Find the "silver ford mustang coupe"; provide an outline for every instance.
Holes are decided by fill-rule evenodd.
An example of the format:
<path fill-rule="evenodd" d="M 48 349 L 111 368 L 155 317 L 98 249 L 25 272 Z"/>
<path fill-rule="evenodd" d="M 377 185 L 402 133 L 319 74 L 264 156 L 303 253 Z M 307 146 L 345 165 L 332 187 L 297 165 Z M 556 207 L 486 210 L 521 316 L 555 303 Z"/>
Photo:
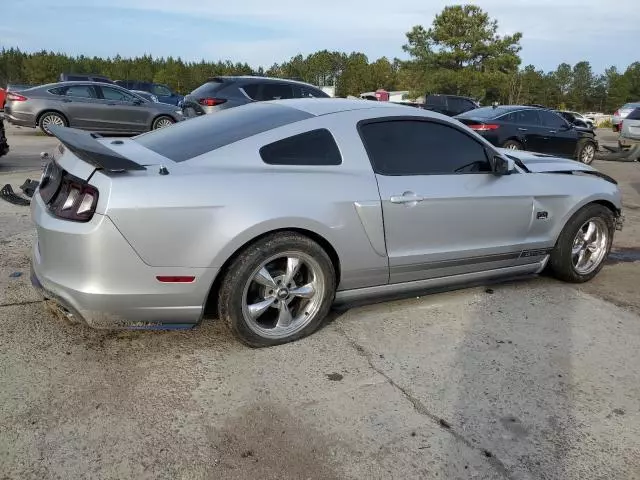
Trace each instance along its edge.
<path fill-rule="evenodd" d="M 207 306 L 228 324 L 237 337 L 250 346 L 268 346 L 299 339 L 317 330 L 333 304 L 465 285 L 550 270 L 556 277 L 569 282 L 587 282 L 599 272 L 610 250 L 615 230 L 623 227 L 621 194 L 614 180 L 585 164 L 534 153 L 499 150 L 457 120 L 432 112 L 399 105 L 358 100 L 309 98 L 260 102 L 201 117 L 128 139 L 112 138 L 60 126 L 50 128 L 61 144 L 44 171 L 31 208 L 37 232 L 32 258 L 32 282 L 69 317 L 101 328 L 188 328 L 200 323 Z"/>

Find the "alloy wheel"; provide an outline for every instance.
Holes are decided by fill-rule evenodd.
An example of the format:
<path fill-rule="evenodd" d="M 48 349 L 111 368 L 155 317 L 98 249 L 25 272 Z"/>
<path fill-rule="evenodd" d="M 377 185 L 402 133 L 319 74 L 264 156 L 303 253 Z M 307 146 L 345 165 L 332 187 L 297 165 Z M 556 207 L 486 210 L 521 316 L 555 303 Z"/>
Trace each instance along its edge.
<path fill-rule="evenodd" d="M 593 144 L 590 143 L 586 145 L 585 146 L 582 151 L 580 156 L 580 160 L 582 163 L 589 164 L 593 161 L 595 154 L 595 148 Z"/>
<path fill-rule="evenodd" d="M 600 218 L 592 218 L 583 224 L 575 236 L 572 246 L 572 261 L 574 269 L 579 275 L 586 275 L 594 271 L 601 264 L 607 252 L 608 244 L 609 231 L 604 220 Z"/>
<path fill-rule="evenodd" d="M 169 126 L 173 125 L 174 122 L 167 118 L 162 118 L 158 120 L 157 119 L 155 126 L 156 129 L 164 128 Z"/>
<path fill-rule="evenodd" d="M 325 280 L 323 271 L 317 261 L 303 252 L 287 252 L 270 257 L 255 270 L 246 283 L 242 298 L 242 311 L 247 325 L 258 335 L 273 339 L 285 338 L 303 329 L 314 319 L 321 307 L 325 294 Z"/>
<path fill-rule="evenodd" d="M 41 123 L 42 127 L 47 133 L 51 133 L 49 128 L 52 126 L 65 126 L 64 120 L 60 116 L 53 114 L 48 114 L 43 118 Z"/>

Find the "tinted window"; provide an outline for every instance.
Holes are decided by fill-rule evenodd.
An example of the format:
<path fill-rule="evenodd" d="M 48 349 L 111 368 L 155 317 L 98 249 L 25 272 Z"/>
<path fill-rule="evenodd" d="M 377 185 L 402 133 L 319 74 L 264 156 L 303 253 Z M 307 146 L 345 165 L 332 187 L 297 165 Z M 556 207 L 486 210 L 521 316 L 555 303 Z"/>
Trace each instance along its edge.
<path fill-rule="evenodd" d="M 210 94 L 221 88 L 225 83 L 221 80 L 215 79 L 210 81 L 209 81 L 192 91 L 191 95 L 197 96 Z"/>
<path fill-rule="evenodd" d="M 295 97 L 304 98 L 326 98 L 330 96 L 321 90 L 308 87 L 302 87 L 295 85 L 297 86 L 293 86 L 294 93 Z"/>
<path fill-rule="evenodd" d="M 270 83 L 266 83 L 262 85 L 262 91 L 259 100 L 272 100 L 293 98 L 293 90 L 291 85 L 284 84 Z"/>
<path fill-rule="evenodd" d="M 136 98 L 134 96 L 125 92 L 125 91 L 110 87 L 102 86 L 101 88 L 104 99 L 108 100 L 123 101 L 132 101 Z"/>
<path fill-rule="evenodd" d="M 75 85 L 67 88 L 66 93 L 65 91 L 65 96 L 79 97 L 84 98 L 96 98 L 96 96 L 93 87 L 86 85 Z"/>
<path fill-rule="evenodd" d="M 299 110 L 277 105 L 263 104 L 251 104 L 221 111 L 213 115 L 206 115 L 183 122 L 178 122 L 169 129 L 159 129 L 136 137 L 136 141 L 148 148 L 176 162 L 184 161 L 251 136 L 288 124 L 311 118 L 313 115 Z"/>
<path fill-rule="evenodd" d="M 517 119 L 517 115 L 515 111 L 510 113 L 506 114 L 498 118 L 500 121 L 508 123 L 516 123 Z"/>
<path fill-rule="evenodd" d="M 520 124 L 533 125 L 538 125 L 540 122 L 537 111 L 533 110 L 521 110 L 516 113 L 516 123 Z"/>
<path fill-rule="evenodd" d="M 477 108 L 459 115 L 459 118 L 484 119 L 489 119 L 496 118 L 507 113 L 511 112 L 514 108 L 504 107 L 480 107 L 482 108 Z"/>
<path fill-rule="evenodd" d="M 253 100 L 257 100 L 259 92 L 260 85 L 258 84 L 247 84 L 249 85 L 244 85 L 242 88 L 247 95 L 248 96 Z"/>
<path fill-rule="evenodd" d="M 540 111 L 539 114 L 541 118 L 543 126 L 550 128 L 557 129 L 564 127 L 566 127 L 567 123 L 562 117 L 552 112 L 548 111 Z"/>
<path fill-rule="evenodd" d="M 627 117 L 628 120 L 640 120 L 640 108 L 637 108 L 631 112 L 630 113 Z"/>
<path fill-rule="evenodd" d="M 54 88 L 49 90 L 48 89 L 49 93 L 56 95 L 64 95 L 66 89 L 64 88 L 66 87 L 57 87 L 59 88 Z"/>
<path fill-rule="evenodd" d="M 361 134 L 376 173 L 384 175 L 417 175 L 485 172 L 491 171 L 483 145 L 472 137 L 452 127 L 437 123 L 408 120 L 395 120 L 364 124 L 360 128 Z"/>
<path fill-rule="evenodd" d="M 304 165 L 308 166 L 329 165 L 340 165 L 342 162 L 341 155 L 333 137 L 329 131 L 325 129 L 320 129 L 290 137 L 265 146 L 260 149 L 260 155 L 265 163 L 275 165 Z"/>
<path fill-rule="evenodd" d="M 426 100 L 426 104 L 432 106 L 446 107 L 447 105 L 447 97 L 439 95 L 429 95 Z"/>
<path fill-rule="evenodd" d="M 162 85 L 154 84 L 151 90 L 153 94 L 160 96 L 171 96 L 172 92 L 166 87 Z"/>
<path fill-rule="evenodd" d="M 470 102 L 468 100 L 459 98 L 452 97 L 448 99 L 448 107 L 450 111 L 462 113 L 474 108 L 474 105 Z"/>

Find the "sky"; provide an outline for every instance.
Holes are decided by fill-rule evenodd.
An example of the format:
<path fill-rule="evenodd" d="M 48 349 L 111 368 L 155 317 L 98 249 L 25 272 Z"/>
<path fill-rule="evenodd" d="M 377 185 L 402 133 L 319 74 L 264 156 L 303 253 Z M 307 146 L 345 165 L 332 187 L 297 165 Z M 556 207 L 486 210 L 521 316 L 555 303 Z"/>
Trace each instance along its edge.
<path fill-rule="evenodd" d="M 255 68 L 285 61 L 299 53 L 305 55 L 323 49 L 365 53 L 371 61 L 382 56 L 406 58 L 401 46 L 406 42 L 405 34 L 415 25 L 430 26 L 435 15 L 452 2 L 436 0 L 89 0 L 0 0 L 0 46 L 16 46 L 25 51 L 52 50 L 74 55 L 133 56 L 149 53 L 155 56 L 179 56 L 186 60 L 228 60 L 246 62 Z M 532 64 L 547 71 L 555 69 L 562 62 L 573 64 L 583 60 L 589 61 L 596 73 L 612 65 L 624 70 L 631 62 L 640 61 L 640 0 L 475 0 L 482 9 L 499 22 L 499 34 L 522 32 L 522 65 Z"/>

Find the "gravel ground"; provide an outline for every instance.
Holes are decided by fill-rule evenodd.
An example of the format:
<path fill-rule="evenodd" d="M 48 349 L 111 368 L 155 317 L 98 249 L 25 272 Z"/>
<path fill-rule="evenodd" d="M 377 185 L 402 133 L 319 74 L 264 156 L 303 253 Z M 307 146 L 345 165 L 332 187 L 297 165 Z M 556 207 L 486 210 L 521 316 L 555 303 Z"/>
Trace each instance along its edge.
<path fill-rule="evenodd" d="M 213 318 L 191 332 L 104 332 L 68 324 L 50 314 L 28 282 L 29 247 L 33 236 L 28 209 L 0 201 L 0 413 L 0 479 L 210 479 L 467 478 L 490 479 L 640 479 L 640 267 L 640 172 L 638 164 L 595 163 L 596 167 L 621 181 L 627 219 L 625 229 L 617 234 L 610 262 L 595 280 L 577 288 L 544 277 L 366 306 L 335 314 L 329 323 L 312 337 L 284 346 L 259 350 L 244 348 Z M 24 171 L 7 173 L 5 158 L 0 159 L 0 184 L 13 183 L 15 190 L 27 176 L 37 179 L 39 159 L 28 156 L 53 144 L 47 137 L 19 138 L 10 131 L 11 163 L 22 157 Z"/>

